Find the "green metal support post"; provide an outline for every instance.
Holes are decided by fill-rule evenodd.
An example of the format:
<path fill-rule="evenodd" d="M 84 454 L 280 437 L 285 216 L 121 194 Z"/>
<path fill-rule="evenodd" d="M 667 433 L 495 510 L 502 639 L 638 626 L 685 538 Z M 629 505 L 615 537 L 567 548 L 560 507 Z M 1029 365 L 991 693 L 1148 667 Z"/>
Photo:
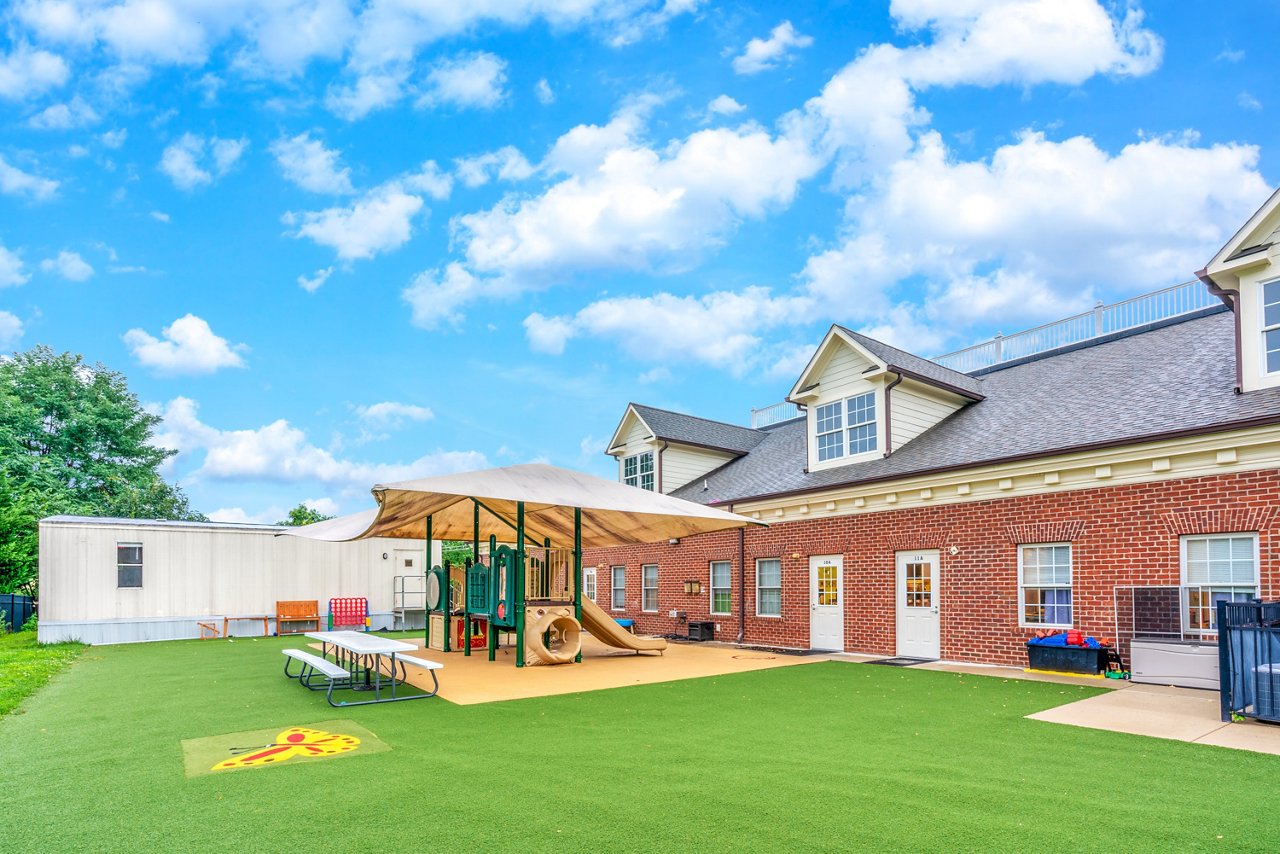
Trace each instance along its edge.
<path fill-rule="evenodd" d="M 582 621 L 582 508 L 574 508 L 574 549 L 573 553 L 574 591 L 574 599 L 575 617 L 580 626 Z M 575 658 L 575 663 L 580 663 L 582 659 L 582 654 L 580 649 Z"/>
<path fill-rule="evenodd" d="M 430 577 L 432 565 L 432 517 L 428 515 L 425 525 L 426 547 L 426 561 L 428 579 Z M 424 650 L 430 649 L 430 609 L 424 607 Z M 446 637 L 447 635 L 447 617 L 446 619 Z"/>
<path fill-rule="evenodd" d="M 515 559 L 515 587 L 514 620 L 516 631 L 516 666 L 521 669 L 525 664 L 524 642 L 525 620 L 525 555 L 524 540 L 525 504 L 520 500 L 517 504 L 517 518 L 516 535 L 517 543 Z"/>
<path fill-rule="evenodd" d="M 465 639 L 464 657 L 470 657 L 471 653 L 473 628 L 470 613 L 470 606 L 468 593 L 469 577 L 469 571 L 464 570 L 463 591 L 463 612 Z M 471 566 L 479 561 L 478 548 L 479 506 L 473 498 L 473 552 Z"/>
<path fill-rule="evenodd" d="M 488 576 L 489 580 L 488 629 L 487 648 L 489 662 L 495 661 L 497 645 L 497 632 L 495 624 L 497 594 L 498 586 L 498 575 L 496 569 L 496 536 L 491 535 L 489 539 L 489 553 L 490 559 Z"/>

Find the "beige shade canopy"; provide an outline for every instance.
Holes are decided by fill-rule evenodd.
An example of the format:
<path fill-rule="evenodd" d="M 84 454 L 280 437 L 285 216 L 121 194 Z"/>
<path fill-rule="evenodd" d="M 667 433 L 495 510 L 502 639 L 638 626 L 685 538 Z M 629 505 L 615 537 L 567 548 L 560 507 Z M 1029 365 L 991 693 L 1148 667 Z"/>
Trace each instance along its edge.
<path fill-rule="evenodd" d="M 380 537 L 423 540 L 427 516 L 432 518 L 432 539 L 472 541 L 475 501 L 480 501 L 479 534 L 483 542 L 493 535 L 500 542 L 514 542 L 518 502 L 524 502 L 526 541 L 541 544 L 547 537 L 555 547 L 572 548 L 574 540 L 574 508 L 582 508 L 582 544 L 584 548 L 650 543 L 765 523 L 725 511 L 549 465 L 527 464 L 374 486 L 372 492 L 379 504 L 377 508 L 293 529 L 287 535 L 334 542 Z"/>

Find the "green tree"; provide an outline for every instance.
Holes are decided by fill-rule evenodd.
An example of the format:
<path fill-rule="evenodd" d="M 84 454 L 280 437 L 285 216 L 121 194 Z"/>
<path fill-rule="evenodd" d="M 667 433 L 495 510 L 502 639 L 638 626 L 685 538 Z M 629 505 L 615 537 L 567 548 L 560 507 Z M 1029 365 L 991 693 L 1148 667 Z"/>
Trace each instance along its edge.
<path fill-rule="evenodd" d="M 279 526 L 296 527 L 328 520 L 334 517 L 322 513 L 301 503 L 288 512 L 287 518 L 276 523 Z"/>
<path fill-rule="evenodd" d="M 191 510 L 184 492 L 161 477 L 158 469 L 174 452 L 151 444 L 162 418 L 144 411 L 122 375 L 100 364 L 88 365 L 81 356 L 69 353 L 55 354 L 50 348 L 40 346 L 0 361 L 0 590 L 11 590 L 29 584 L 36 575 L 37 519 L 58 513 L 141 518 L 204 520 L 204 516 Z"/>

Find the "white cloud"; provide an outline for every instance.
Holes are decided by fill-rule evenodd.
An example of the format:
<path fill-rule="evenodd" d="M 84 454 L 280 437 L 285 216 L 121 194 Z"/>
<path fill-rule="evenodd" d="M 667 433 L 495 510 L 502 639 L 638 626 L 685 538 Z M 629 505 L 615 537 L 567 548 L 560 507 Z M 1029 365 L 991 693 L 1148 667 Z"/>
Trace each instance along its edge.
<path fill-rule="evenodd" d="M 792 60 L 796 50 L 812 46 L 813 38 L 797 32 L 790 21 L 784 21 L 773 28 L 768 39 L 752 38 L 745 47 L 743 53 L 732 59 L 732 66 L 735 72 L 742 75 L 752 75 L 775 68 Z"/>
<path fill-rule="evenodd" d="M 455 171 L 458 178 L 465 186 L 474 188 L 485 184 L 494 179 L 502 181 L 518 181 L 526 179 L 534 173 L 535 169 L 523 155 L 513 146 L 506 146 L 500 149 L 480 155 L 455 160 Z"/>
<path fill-rule="evenodd" d="M 273 143 L 270 148 L 287 180 L 306 190 L 316 193 L 340 195 L 354 192 L 350 177 L 350 169 L 346 167 L 339 168 L 340 151 L 326 148 L 322 142 L 311 138 L 309 133 L 303 133 L 291 138 L 282 138 Z"/>
<path fill-rule="evenodd" d="M 1129 6 L 1121 19 L 1115 19 L 1095 0 L 996 0 L 982 3 L 935 0 L 895 0 L 890 9 L 901 28 L 929 30 L 930 43 L 903 48 L 887 45 L 872 46 L 834 76 L 819 95 L 808 102 L 800 120 L 837 160 L 837 186 L 856 186 L 873 174 L 881 173 L 912 148 L 911 130 L 929 123 L 929 113 L 916 105 L 915 94 L 935 86 L 1016 84 L 1026 86 L 1044 83 L 1076 85 L 1095 75 L 1138 76 L 1152 72 L 1160 63 L 1163 44 L 1153 32 L 1142 28 L 1143 12 Z"/>
<path fill-rule="evenodd" d="M 44 178 L 28 173 L 8 163 L 4 157 L 0 154 L 0 191 L 8 195 L 22 196 L 41 201 L 52 198 L 58 192 L 59 181 Z"/>
<path fill-rule="evenodd" d="M 212 183 L 215 178 L 225 175 L 240 157 L 248 145 L 247 139 L 225 139 L 214 136 L 207 138 L 191 133 L 186 133 L 164 149 L 159 167 L 179 189 L 191 190 L 199 186 Z"/>
<path fill-rule="evenodd" d="M 1241 108 L 1253 111 L 1260 111 L 1263 107 L 1262 103 L 1253 95 L 1246 91 L 1241 91 L 1237 97 L 1237 103 Z"/>
<path fill-rule="evenodd" d="M 933 290 L 928 302 L 931 318 L 964 322 L 980 317 L 1045 318 L 1079 309 L 1094 287 L 1127 294 L 1167 284 L 1196 270 L 1230 236 L 1222 225 L 1243 222 L 1267 194 L 1267 185 L 1257 170 L 1258 148 L 1240 145 L 1197 146 L 1194 137 L 1145 139 L 1111 155 L 1083 136 L 1056 142 L 1026 131 L 1017 142 L 997 148 L 989 161 L 957 162 L 936 132 L 923 135 L 914 153 L 897 163 L 882 185 L 850 205 L 848 231 L 841 245 L 811 258 L 803 276 L 809 294 L 837 313 L 857 319 L 873 317 L 890 305 L 884 291 L 913 276 L 923 277 Z"/>
<path fill-rule="evenodd" d="M 156 210 L 150 212 L 149 216 L 157 221 L 164 223 L 169 223 L 171 219 L 170 215 L 164 212 Z"/>
<path fill-rule="evenodd" d="M 813 308 L 807 298 L 794 296 L 774 297 L 767 288 L 749 287 L 740 292 L 716 292 L 699 297 L 660 293 L 651 295 L 610 298 L 592 303 L 570 317 L 546 317 L 534 313 L 523 321 L 532 349 L 554 354 L 562 352 L 565 342 L 575 336 L 587 335 L 616 341 L 626 353 L 641 361 L 665 363 L 689 359 L 722 368 L 740 376 L 766 356 L 760 332 L 808 318 Z"/>
<path fill-rule="evenodd" d="M 452 189 L 452 177 L 442 173 L 435 161 L 425 161 L 418 171 L 401 175 L 373 188 L 349 205 L 302 213 L 288 212 L 282 218 L 283 223 L 294 228 L 290 235 L 296 238 L 307 238 L 320 245 L 334 249 L 338 257 L 344 261 L 372 258 L 378 254 L 399 248 L 412 237 L 414 220 L 424 207 L 423 194 L 439 200 L 447 199 Z"/>
<path fill-rule="evenodd" d="M 186 314 L 162 330 L 162 339 L 158 339 L 141 329 L 131 329 L 122 337 L 133 356 L 144 366 L 164 375 L 194 375 L 211 374 L 222 368 L 246 366 L 242 355 L 248 348 L 243 344 L 230 344 L 226 339 L 216 335 L 206 321 L 192 314 Z"/>
<path fill-rule="evenodd" d="M 297 282 L 300 287 L 309 293 L 313 293 L 321 287 L 328 279 L 334 271 L 334 266 L 319 269 L 310 277 L 303 275 L 297 276 Z"/>
<path fill-rule="evenodd" d="M 457 262 L 448 264 L 444 270 L 434 269 L 419 273 L 402 293 L 402 297 L 411 307 L 413 324 L 426 329 L 435 329 L 445 324 L 457 325 L 462 319 L 460 307 L 475 298 L 483 284 Z"/>
<path fill-rule="evenodd" d="M 393 69 L 374 73 L 362 73 L 352 84 L 332 86 L 326 95 L 325 104 L 330 111 L 343 118 L 352 121 L 362 118 L 371 112 L 387 107 L 399 100 L 403 93 L 403 88 L 409 76 L 408 69 Z"/>
<path fill-rule="evenodd" d="M 0 288 L 21 285 L 27 282 L 31 276 L 25 271 L 25 266 L 19 254 L 0 244 Z"/>
<path fill-rule="evenodd" d="M 204 458 L 192 477 L 236 481 L 315 482 L 363 491 L 375 484 L 484 468 L 488 465 L 484 454 L 474 451 L 434 451 L 407 463 L 371 463 L 343 459 L 311 443 L 303 431 L 282 419 L 255 429 L 219 430 L 200 421 L 196 401 L 178 396 L 162 408 L 151 407 L 164 418 L 154 441 L 157 446 L 173 449 L 186 459 L 202 454 Z"/>
<path fill-rule="evenodd" d="M 456 56 L 439 60 L 433 65 L 426 78 L 426 90 L 419 100 L 419 106 L 443 106 L 459 108 L 492 109 L 502 102 L 506 94 L 503 89 L 507 79 L 505 60 L 493 54 L 484 52 L 460 54 Z"/>
<path fill-rule="evenodd" d="M 24 333 L 24 325 L 18 317 L 9 312 L 0 310 L 0 349 L 5 349 L 15 346 Z"/>
<path fill-rule="evenodd" d="M 55 104 L 32 116 L 27 122 L 28 126 L 41 130 L 64 130 L 82 127 L 97 123 L 101 119 L 94 109 L 80 97 L 76 96 L 66 103 Z"/>
<path fill-rule="evenodd" d="M 555 102 L 556 97 L 555 93 L 546 78 L 541 78 L 535 86 L 535 96 L 539 102 L 544 105 L 548 105 Z"/>
<path fill-rule="evenodd" d="M 258 524 L 269 525 L 281 520 L 287 515 L 288 511 L 275 504 L 262 511 L 253 514 L 240 507 L 226 507 L 215 509 L 207 514 L 210 521 L 236 524 Z"/>
<path fill-rule="evenodd" d="M 376 188 L 349 206 L 329 208 L 321 211 L 305 212 L 300 215 L 286 214 L 284 221 L 287 225 L 298 223 L 292 237 L 307 238 L 320 245 L 332 248 L 340 259 L 346 261 L 371 258 L 378 254 L 395 249 L 407 242 L 412 235 L 412 222 L 423 206 L 422 197 L 408 193 L 396 182 Z"/>
<path fill-rule="evenodd" d="M 390 401 L 385 401 L 380 403 L 356 406 L 354 412 L 370 429 L 391 430 L 399 429 L 409 422 L 421 422 L 433 419 L 434 415 L 431 409 L 417 405 Z"/>
<path fill-rule="evenodd" d="M 731 116 L 741 112 L 747 108 L 730 96 L 722 94 L 713 99 L 708 103 L 707 110 L 709 114 Z"/>
<path fill-rule="evenodd" d="M 776 136 L 757 126 L 703 130 L 655 149 L 637 140 L 646 104 L 626 104 L 607 126 L 576 126 L 557 141 L 540 168 L 550 173 L 568 173 L 539 196 L 508 196 L 492 209 L 457 217 L 452 224 L 454 240 L 466 257 L 464 275 L 430 276 L 439 285 L 448 285 L 448 311 L 433 313 L 457 319 L 457 309 L 484 289 L 499 297 L 561 281 L 581 273 L 603 270 L 627 270 L 663 274 L 689 269 L 710 252 L 722 245 L 744 219 L 757 219 L 792 202 L 801 182 L 814 175 L 823 163 L 800 136 L 786 133 Z"/>
<path fill-rule="evenodd" d="M 1220 53 L 1215 56 L 1215 61 L 1223 61 L 1232 63 L 1236 63 L 1241 61 L 1245 58 L 1246 52 L 1241 49 L 1224 48 Z"/>
<path fill-rule="evenodd" d="M 70 74 L 69 67 L 63 58 L 47 51 L 34 49 L 25 43 L 18 43 L 9 53 L 0 55 L 0 98 L 13 101 L 20 101 L 35 97 L 65 84 Z"/>
<path fill-rule="evenodd" d="M 71 144 L 67 149 L 69 156 L 78 159 L 86 156 L 90 153 L 88 148 L 82 145 L 76 144 Z"/>
<path fill-rule="evenodd" d="M 91 278 L 94 274 L 94 268 L 85 261 L 78 253 L 66 250 L 61 250 L 56 257 L 42 260 L 40 266 L 44 272 L 53 273 L 67 280 L 79 282 Z"/>
<path fill-rule="evenodd" d="M 127 139 L 128 135 L 128 131 L 125 127 L 105 132 L 99 135 L 99 139 L 104 146 L 110 149 L 116 150 L 121 148 Z"/>
<path fill-rule="evenodd" d="M 674 379 L 670 369 L 665 366 L 659 366 L 641 373 L 637 378 L 637 382 L 648 385 L 666 382 Z"/>

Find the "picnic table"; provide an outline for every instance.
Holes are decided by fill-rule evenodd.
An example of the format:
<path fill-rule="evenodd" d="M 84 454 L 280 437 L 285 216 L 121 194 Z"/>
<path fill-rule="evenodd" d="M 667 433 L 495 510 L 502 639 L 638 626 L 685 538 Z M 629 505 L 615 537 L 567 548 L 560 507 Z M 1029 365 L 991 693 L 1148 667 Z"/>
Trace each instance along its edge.
<path fill-rule="evenodd" d="M 297 650 L 285 650 L 286 655 L 303 663 L 303 670 L 297 679 L 309 688 L 327 687 L 330 705 L 349 706 L 431 697 L 438 693 L 439 686 L 435 671 L 443 667 L 438 662 L 398 655 L 418 650 L 415 645 L 363 632 L 347 631 L 306 632 L 305 636 L 321 643 L 320 663 L 306 661 L 313 655 Z M 407 683 L 407 666 L 417 666 L 431 673 L 433 688 L 430 692 L 405 695 L 397 690 Z M 356 691 L 371 691 L 374 699 L 355 702 L 333 703 L 332 692 L 335 687 L 348 687 Z M 327 685 L 314 687 L 309 683 L 316 672 L 327 676 Z M 341 672 L 332 665 L 325 668 L 330 656 Z"/>

